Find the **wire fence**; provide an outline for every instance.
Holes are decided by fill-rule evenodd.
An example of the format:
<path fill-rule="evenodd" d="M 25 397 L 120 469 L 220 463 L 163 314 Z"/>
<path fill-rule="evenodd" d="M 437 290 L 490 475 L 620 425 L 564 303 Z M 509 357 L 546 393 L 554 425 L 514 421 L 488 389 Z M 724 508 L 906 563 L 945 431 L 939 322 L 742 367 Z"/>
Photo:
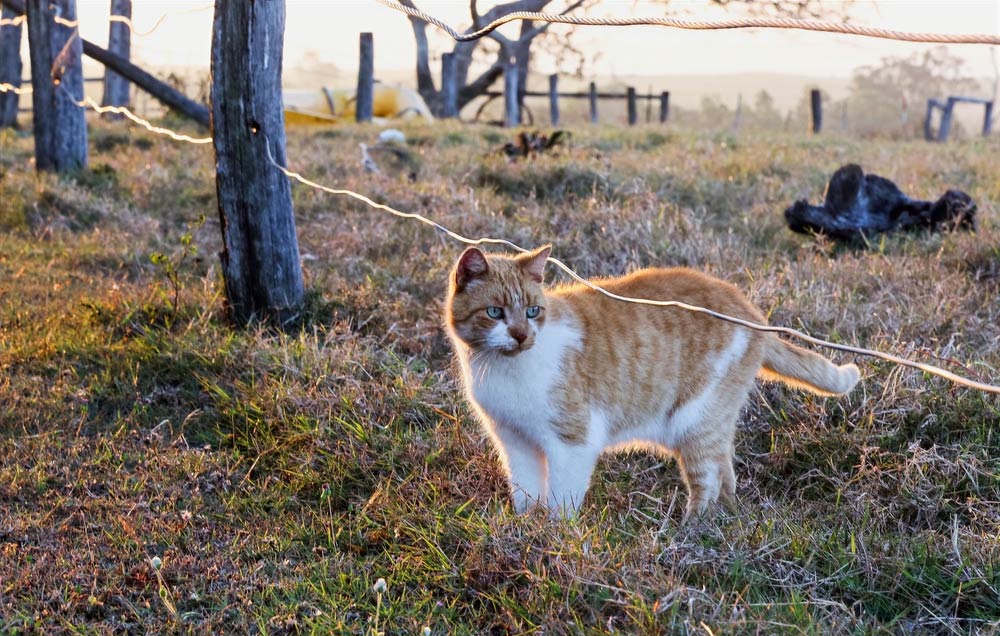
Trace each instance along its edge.
<path fill-rule="evenodd" d="M 614 300 L 657 307 L 672 307 L 708 316 L 757 331 L 781 334 L 818 346 L 869 357 L 873 357 L 935 375 L 965 387 L 1000 395 L 1000 386 L 969 379 L 933 365 L 917 362 L 884 352 L 827 341 L 787 327 L 758 324 L 698 306 L 678 301 L 629 297 L 616 294 L 584 278 L 557 257 L 549 256 L 547 260 L 576 281 Z M 403 219 L 413 220 L 433 228 L 458 242 L 468 245 L 499 245 L 524 254 L 528 250 L 506 239 L 489 237 L 469 238 L 421 214 L 405 212 L 376 202 L 364 195 L 351 190 L 334 188 L 317 183 L 278 163 L 271 152 L 269 139 L 265 138 L 266 160 L 287 177 L 314 189 L 336 196 L 348 196 L 373 208 Z M 194 138 L 166 128 L 159 127 L 136 115 L 126 107 L 101 106 L 88 97 L 81 99 L 72 96 L 74 104 L 81 108 L 93 110 L 98 113 L 112 112 L 126 116 L 129 120 L 142 126 L 149 131 L 177 141 L 194 144 L 207 144 L 213 141 L 212 137 Z M 530 18 L 510 13 L 509 19 L 499 21 L 475 32 L 476 37 L 483 37 L 502 23 L 518 19 L 544 20 L 550 18 L 565 18 L 543 14 L 530 14 Z M 375 0 L 385 5 L 402 10 L 412 15 L 409 9 L 389 0 Z M 459 34 L 445 24 L 433 21 L 454 36 Z M 0 85 L 0 90 L 14 89 L 9 85 Z M 420 19 L 434 20 L 421 12 Z M 586 21 L 579 24 L 604 24 L 600 22 Z M 718 26 L 714 28 L 738 28 L 734 26 Z M 68 91 L 64 85 L 58 84 L 62 89 Z M 645 20 L 634 23 L 648 24 Z"/>
<path fill-rule="evenodd" d="M 610 17 L 596 18 L 573 15 L 517 11 L 499 17 L 480 29 L 464 33 L 460 32 L 444 22 L 418 9 L 406 6 L 392 0 L 374 0 L 385 6 L 438 27 L 458 42 L 472 41 L 486 36 L 504 24 L 517 21 L 538 21 L 579 26 L 660 26 L 690 30 L 709 30 L 755 28 L 795 29 L 854 35 L 911 42 L 949 44 L 985 44 L 1000 45 L 1000 35 L 984 34 L 959 34 L 917 33 L 855 25 L 849 23 L 770 17 L 751 17 L 712 21 L 695 21 L 667 17 L 617 18 Z"/>

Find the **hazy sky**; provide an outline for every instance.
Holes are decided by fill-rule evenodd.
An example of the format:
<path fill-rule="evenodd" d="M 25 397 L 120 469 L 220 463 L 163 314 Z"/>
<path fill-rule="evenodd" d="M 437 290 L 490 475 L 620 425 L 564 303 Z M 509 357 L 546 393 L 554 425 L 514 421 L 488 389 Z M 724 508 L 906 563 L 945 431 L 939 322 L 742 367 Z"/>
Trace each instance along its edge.
<path fill-rule="evenodd" d="M 805 74 L 817 76 L 848 76 L 855 67 L 877 63 L 883 56 L 905 56 L 929 46 L 819 33 L 774 30 L 694 32 L 657 27 L 583 27 L 574 36 L 579 47 L 601 54 L 590 68 L 599 75 L 706 74 L 760 72 Z M 320 59 L 352 72 L 357 68 L 358 32 L 371 31 L 375 36 L 376 70 L 413 69 L 414 51 L 412 32 L 406 17 L 370 0 L 287 0 L 285 66 L 300 64 L 307 52 L 314 51 Z M 134 0 L 134 18 L 138 31 L 150 29 L 161 15 L 168 14 L 153 34 L 133 37 L 133 56 L 145 63 L 208 66 L 212 12 L 212 2 L 179 0 Z M 1000 34 L 1000 0 L 857 0 L 852 13 L 855 23 L 910 31 L 965 32 Z M 98 43 L 106 42 L 109 0 L 77 0 L 83 36 Z M 588 14 L 594 16 L 665 15 L 664 3 L 645 0 L 605 0 Z M 462 29 L 469 25 L 466 0 L 414 0 L 420 8 Z M 990 47 L 982 45 L 955 45 L 950 50 L 967 61 L 970 73 L 980 77 L 993 77 L 994 71 Z M 710 19 L 725 16 L 704 0 L 674 0 L 668 4 L 673 16 Z M 451 49 L 448 38 L 430 26 L 432 53 Z M 550 60 L 538 59 L 535 70 L 546 73 L 557 71 Z M 556 0 L 551 7 L 558 11 L 566 2 Z M 496 3 L 481 0 L 482 11 Z"/>

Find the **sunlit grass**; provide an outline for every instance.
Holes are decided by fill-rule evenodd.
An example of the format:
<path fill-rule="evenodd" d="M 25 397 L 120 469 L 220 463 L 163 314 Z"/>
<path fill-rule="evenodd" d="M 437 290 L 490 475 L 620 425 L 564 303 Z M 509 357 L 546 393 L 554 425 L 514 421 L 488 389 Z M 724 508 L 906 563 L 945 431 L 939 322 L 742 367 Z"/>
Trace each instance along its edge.
<path fill-rule="evenodd" d="M 220 245 L 210 150 L 172 144 L 123 126 L 94 122 L 90 171 L 73 179 L 33 175 L 30 137 L 4 131 L 0 186 L 0 633 L 374 633 L 398 634 L 565 633 L 989 633 L 1000 619 L 1000 402 L 882 362 L 863 361 L 864 383 L 844 400 L 827 400 L 768 385 L 755 392 L 737 437 L 739 512 L 679 528 L 684 495 L 675 465 L 645 454 L 603 458 L 579 520 L 564 524 L 511 514 L 500 469 L 462 399 L 440 322 L 447 272 L 462 247 L 425 228 L 296 184 L 293 194 L 309 298 L 301 330 L 283 335 L 264 328 L 234 331 L 225 324 L 217 255 Z M 402 210 L 422 213 L 468 236 L 502 236 L 527 247 L 553 241 L 556 255 L 586 275 L 611 275 L 651 264 L 696 266 L 741 286 L 775 323 L 936 363 L 988 381 L 1000 380 L 1000 264 L 997 221 L 999 146 L 981 140 L 947 145 L 602 128 L 576 130 L 569 149 L 513 166 L 492 152 L 506 137 L 496 129 L 443 124 L 405 129 L 422 166 L 418 180 L 363 172 L 356 145 L 376 135 L 370 127 L 289 133 L 289 167 L 327 185 L 354 189 Z M 914 197 L 934 198 L 950 187 L 964 188 L 979 202 L 979 233 L 888 237 L 866 249 L 838 247 L 786 231 L 780 212 L 795 198 L 819 199 L 831 171 L 849 160 L 895 180 Z M 175 284 L 154 253 L 178 263 Z M 198 255 L 181 260 L 188 231 Z"/>

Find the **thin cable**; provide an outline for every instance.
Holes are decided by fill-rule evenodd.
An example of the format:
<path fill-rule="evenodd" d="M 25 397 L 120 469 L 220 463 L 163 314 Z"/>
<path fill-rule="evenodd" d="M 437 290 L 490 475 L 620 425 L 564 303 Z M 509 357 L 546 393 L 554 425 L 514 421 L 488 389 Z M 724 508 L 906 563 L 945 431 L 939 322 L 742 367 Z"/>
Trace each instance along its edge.
<path fill-rule="evenodd" d="M 22 14 L 11 19 L 5 18 L 0 18 L 0 26 L 18 26 L 26 21 L 26 16 Z"/>
<path fill-rule="evenodd" d="M 132 35 L 140 37 L 148 36 L 157 30 L 167 16 L 167 14 L 162 14 L 154 23 L 150 29 L 146 31 L 138 31 L 131 19 L 124 16 L 114 15 L 109 16 L 109 22 L 117 22 L 125 24 L 130 31 Z"/>
<path fill-rule="evenodd" d="M 8 83 L 0 83 L 0 92 L 11 92 L 15 94 L 20 95 L 29 94 L 33 92 L 33 88 L 29 86 L 22 87 L 20 88 Z"/>
<path fill-rule="evenodd" d="M 665 17 L 629 18 L 606 17 L 600 18 L 532 12 L 513 12 L 500 17 L 478 30 L 463 34 L 444 22 L 418 9 L 405 6 L 393 0 L 374 0 L 385 6 L 438 27 L 457 41 L 471 41 L 485 36 L 504 24 L 519 20 L 590 26 L 662 26 L 690 30 L 736 29 L 747 28 L 773 28 L 796 29 L 855 35 L 912 42 L 943 43 L 986 44 L 1000 45 L 1000 36 L 989 34 L 949 34 L 908 32 L 834 22 L 771 17 L 739 18 L 716 21 L 696 21 Z"/>
<path fill-rule="evenodd" d="M 936 366 L 918 362 L 874 350 L 835 343 L 820 339 L 790 328 L 759 324 L 701 307 L 677 301 L 666 301 L 629 297 L 613 293 L 579 275 L 561 260 L 550 256 L 547 260 L 555 265 L 576 281 L 591 289 L 617 301 L 661 307 L 674 307 L 708 316 L 758 331 L 784 334 L 820 346 L 850 353 L 878 358 L 897 364 L 920 370 L 946 379 L 956 384 L 991 393 L 1000 394 L 1000 387 L 968 379 Z M 416 220 L 435 229 L 460 242 L 474 246 L 485 244 L 503 245 L 521 253 L 527 254 L 528 250 L 508 240 L 484 237 L 473 239 L 463 236 L 420 214 L 402 212 L 384 204 L 377 203 L 365 196 L 350 190 L 331 188 L 308 179 L 276 162 L 271 153 L 269 141 L 265 146 L 268 160 L 285 175 L 307 186 L 330 194 L 347 196 L 360 201 L 371 207 L 382 210 L 400 218 Z"/>
<path fill-rule="evenodd" d="M 75 101 L 77 105 L 84 108 L 88 107 L 101 114 L 106 113 L 114 113 L 123 115 L 132 121 L 142 126 L 151 132 L 169 137 L 177 141 L 181 141 L 193 144 L 207 144 L 213 141 L 213 137 L 194 138 L 184 134 L 179 134 L 172 130 L 165 128 L 155 126 L 150 122 L 137 116 L 127 108 L 115 106 L 100 106 L 91 97 L 86 97 L 83 101 Z"/>
<path fill-rule="evenodd" d="M 89 96 L 84 96 L 84 100 L 77 100 L 61 81 L 56 86 L 65 91 L 76 106 L 84 109 L 89 108 L 100 114 L 109 113 L 121 114 L 137 124 L 156 134 L 163 135 L 175 140 L 195 144 L 207 144 L 213 141 L 213 137 L 194 138 L 184 134 L 180 134 L 170 129 L 159 127 L 136 115 L 126 107 L 114 106 L 101 106 Z"/>

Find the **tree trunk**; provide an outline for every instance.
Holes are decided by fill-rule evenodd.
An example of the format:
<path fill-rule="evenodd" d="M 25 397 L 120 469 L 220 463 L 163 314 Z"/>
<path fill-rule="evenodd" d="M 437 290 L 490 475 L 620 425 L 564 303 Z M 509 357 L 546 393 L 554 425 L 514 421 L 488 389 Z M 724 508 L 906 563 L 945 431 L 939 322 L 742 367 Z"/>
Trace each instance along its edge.
<path fill-rule="evenodd" d="M 288 179 L 268 161 L 268 154 L 282 166 L 286 161 L 285 148 L 286 142 L 281 94 L 282 51 L 285 16 L 285 0 L 262 2 L 239 2 L 216 0 L 212 47 L 212 128 L 216 158 L 218 203 L 223 234 L 222 268 L 230 317 L 241 326 L 256 320 L 269 320 L 285 326 L 297 320 L 303 301 L 303 284 Z"/>
<path fill-rule="evenodd" d="M 8 84 L 16 88 L 21 87 L 22 67 L 21 52 L 22 24 L 13 25 L 0 26 L 0 84 Z M 0 91 L 0 128 L 17 127 L 17 113 L 20 96 L 15 91 Z M 21 14 L 5 6 L 0 14 L 4 20 L 13 20 Z"/>
<path fill-rule="evenodd" d="M 104 87 L 102 105 L 109 106 L 130 107 L 130 84 L 128 80 L 107 66 L 105 70 Z M 126 60 L 130 59 L 130 42 L 131 30 L 128 25 L 120 21 L 111 21 L 109 28 L 108 51 Z M 110 15 L 123 17 L 131 20 L 132 10 L 132 0 L 111 0 Z M 123 116 L 107 112 L 106 117 L 115 119 Z"/>
<path fill-rule="evenodd" d="M 69 172 L 85 168 L 87 163 L 87 130 L 84 110 L 76 102 L 83 99 L 82 44 L 74 29 L 55 22 L 56 15 L 70 22 L 77 19 L 76 0 L 28 0 L 27 5 L 29 44 L 31 67 L 36 169 L 42 171 Z"/>

